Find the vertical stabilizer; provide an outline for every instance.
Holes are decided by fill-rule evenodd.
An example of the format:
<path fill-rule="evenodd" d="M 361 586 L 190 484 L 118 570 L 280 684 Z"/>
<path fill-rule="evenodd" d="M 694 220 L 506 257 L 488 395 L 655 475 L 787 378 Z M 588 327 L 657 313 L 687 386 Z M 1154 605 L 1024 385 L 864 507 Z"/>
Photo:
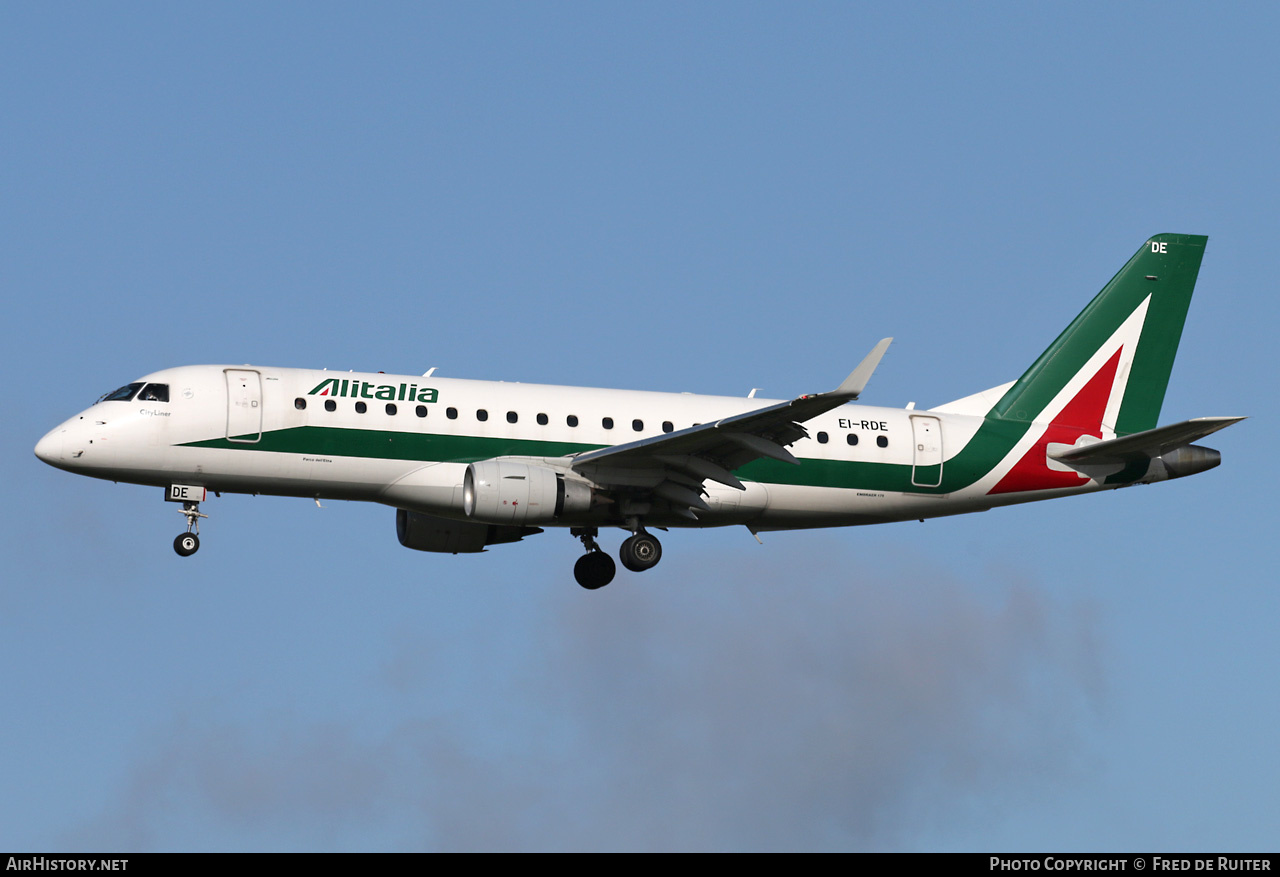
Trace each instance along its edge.
<path fill-rule="evenodd" d="M 1041 422 L 1077 427 L 1103 438 L 1127 435 L 1155 428 L 1207 240 L 1199 235 L 1162 234 L 1151 237 L 1065 330 L 994 406 L 988 416 L 1004 421 Z"/>

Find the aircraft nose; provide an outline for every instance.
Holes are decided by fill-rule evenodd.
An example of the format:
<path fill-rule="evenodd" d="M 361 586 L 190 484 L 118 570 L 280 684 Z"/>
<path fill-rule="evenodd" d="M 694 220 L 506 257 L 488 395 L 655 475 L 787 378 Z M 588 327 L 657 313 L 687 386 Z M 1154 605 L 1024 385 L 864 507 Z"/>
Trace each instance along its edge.
<path fill-rule="evenodd" d="M 62 461 L 65 438 L 65 429 L 58 427 L 47 434 L 35 445 L 35 455 L 42 461 L 51 465 L 57 465 Z"/>

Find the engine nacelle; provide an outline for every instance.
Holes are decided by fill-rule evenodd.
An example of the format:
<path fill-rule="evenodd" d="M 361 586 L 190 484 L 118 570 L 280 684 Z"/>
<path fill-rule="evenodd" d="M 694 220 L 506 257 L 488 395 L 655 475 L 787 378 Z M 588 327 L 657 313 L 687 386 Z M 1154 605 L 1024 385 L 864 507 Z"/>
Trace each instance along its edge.
<path fill-rule="evenodd" d="M 463 487 L 463 506 L 465 514 L 474 520 L 497 524 L 524 524 L 551 523 L 564 516 L 582 513 L 591 509 L 591 485 L 548 468 L 519 461 L 498 458 L 470 464 L 465 472 Z"/>
<path fill-rule="evenodd" d="M 504 526 L 482 523 L 458 521 L 397 508 L 396 523 L 397 536 L 401 545 L 416 550 L 456 554 L 481 552 L 489 545 L 520 541 L 524 536 L 543 532 L 535 527 Z"/>

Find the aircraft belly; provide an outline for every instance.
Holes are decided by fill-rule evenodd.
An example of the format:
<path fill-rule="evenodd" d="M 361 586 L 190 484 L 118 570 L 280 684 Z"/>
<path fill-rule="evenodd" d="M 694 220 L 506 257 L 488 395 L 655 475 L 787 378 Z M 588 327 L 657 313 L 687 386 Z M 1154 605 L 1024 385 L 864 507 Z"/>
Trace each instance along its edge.
<path fill-rule="evenodd" d="M 421 465 L 404 461 L 234 449 L 174 447 L 170 449 L 168 466 L 149 472 L 148 483 L 183 481 L 205 485 L 213 489 L 234 492 L 376 500 L 385 486 L 403 477 L 407 470 Z"/>
<path fill-rule="evenodd" d="M 893 518 L 901 494 L 884 491 L 774 484 L 769 486 L 769 500 L 767 508 L 757 521 L 762 529 L 778 529 L 852 525 L 877 522 Z"/>
<path fill-rule="evenodd" d="M 462 487 L 467 465 L 459 463 L 432 463 L 427 465 L 411 464 L 412 468 L 381 490 L 379 501 L 395 507 L 424 513 L 462 516 Z"/>
<path fill-rule="evenodd" d="M 704 483 L 707 504 L 711 507 L 709 511 L 702 510 L 698 511 L 699 525 L 704 526 L 724 526 L 747 523 L 758 519 L 768 506 L 771 488 L 759 482 L 743 482 L 744 491 L 714 482 L 708 481 Z"/>
<path fill-rule="evenodd" d="M 947 495 L 921 494 L 871 489 L 839 488 L 769 484 L 769 502 L 767 510 L 757 521 L 760 530 L 849 526 L 934 517 L 956 513 L 961 505 L 971 505 Z"/>

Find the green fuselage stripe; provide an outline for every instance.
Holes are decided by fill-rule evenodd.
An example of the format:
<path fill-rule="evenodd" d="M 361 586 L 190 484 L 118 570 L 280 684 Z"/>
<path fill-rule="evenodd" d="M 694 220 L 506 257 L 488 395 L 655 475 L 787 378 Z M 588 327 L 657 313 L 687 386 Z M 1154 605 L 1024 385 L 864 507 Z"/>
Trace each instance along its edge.
<path fill-rule="evenodd" d="M 601 445 L 494 437 L 459 436 L 439 434 L 336 427 L 301 426 L 266 432 L 256 442 L 254 434 L 229 440 L 224 438 L 185 443 L 185 447 L 214 448 L 314 455 L 415 461 L 468 463 L 500 456 L 535 456 L 558 457 L 595 449 Z"/>
<path fill-rule="evenodd" d="M 186 447 L 428 462 L 447 462 L 464 464 L 503 456 L 560 457 L 604 447 L 596 444 L 497 437 L 464 436 L 337 427 L 302 426 L 264 432 L 256 442 L 251 435 L 234 439 L 218 438 L 186 443 Z M 968 487 L 992 469 L 1025 433 L 1030 424 L 987 419 L 961 452 L 944 463 L 942 483 L 930 488 L 913 484 L 913 465 L 868 461 L 803 458 L 800 466 L 760 458 L 735 470 L 742 479 L 764 483 L 923 493 L 949 493 Z M 936 480 L 936 466 L 917 471 L 915 481 Z"/>

